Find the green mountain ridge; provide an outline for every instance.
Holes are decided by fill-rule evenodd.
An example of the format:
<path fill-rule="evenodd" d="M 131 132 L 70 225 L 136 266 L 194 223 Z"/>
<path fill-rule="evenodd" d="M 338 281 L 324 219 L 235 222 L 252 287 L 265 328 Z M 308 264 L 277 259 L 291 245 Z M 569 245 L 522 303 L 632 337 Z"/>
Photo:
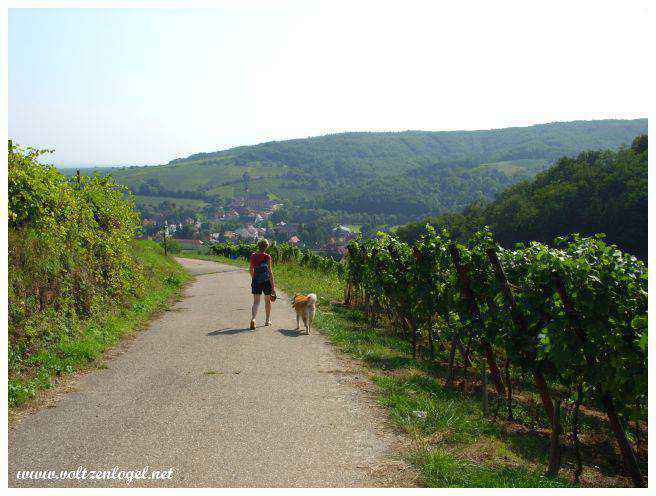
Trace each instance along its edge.
<path fill-rule="evenodd" d="M 243 175 L 248 172 L 250 193 L 273 195 L 297 207 L 337 212 L 347 218 L 354 215 L 388 218 L 394 223 L 462 209 L 473 201 L 489 201 L 508 186 L 533 177 L 562 156 L 573 155 L 589 149 L 615 148 L 630 143 L 634 136 L 647 132 L 647 119 L 560 122 L 530 126 L 478 131 L 451 131 L 353 132 L 243 146 L 209 153 L 199 153 L 158 166 L 114 169 L 111 174 L 139 196 L 179 196 L 204 200 L 232 198 L 243 193 Z"/>
<path fill-rule="evenodd" d="M 634 139 L 631 145 L 615 150 L 604 149 L 582 152 L 576 156 L 560 158 L 556 164 L 529 181 L 523 181 L 508 188 L 493 201 L 485 204 L 473 203 L 461 212 L 452 212 L 410 223 L 397 229 L 397 234 L 407 241 L 415 240 L 424 232 L 427 223 L 439 227 L 447 227 L 451 233 L 462 240 L 469 238 L 475 231 L 487 225 L 491 228 L 496 240 L 510 248 L 518 242 L 538 241 L 552 243 L 555 237 L 575 233 L 590 236 L 600 233 L 605 234 L 607 240 L 624 250 L 646 260 L 648 253 L 647 215 L 648 205 L 648 135 L 640 135 Z"/>

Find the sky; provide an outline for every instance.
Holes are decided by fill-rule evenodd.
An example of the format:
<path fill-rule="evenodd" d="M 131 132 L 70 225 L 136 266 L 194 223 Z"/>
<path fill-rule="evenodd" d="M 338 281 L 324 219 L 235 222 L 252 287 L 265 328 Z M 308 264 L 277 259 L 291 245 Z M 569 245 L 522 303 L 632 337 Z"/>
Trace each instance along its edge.
<path fill-rule="evenodd" d="M 180 157 L 243 145 L 346 131 L 485 129 L 582 119 L 646 117 L 648 40 L 647 1 L 524 1 L 486 2 L 360 1 L 215 2 L 216 8 L 9 9 L 9 134 L 18 144 L 55 150 L 51 160 L 61 166 L 161 164 Z"/>

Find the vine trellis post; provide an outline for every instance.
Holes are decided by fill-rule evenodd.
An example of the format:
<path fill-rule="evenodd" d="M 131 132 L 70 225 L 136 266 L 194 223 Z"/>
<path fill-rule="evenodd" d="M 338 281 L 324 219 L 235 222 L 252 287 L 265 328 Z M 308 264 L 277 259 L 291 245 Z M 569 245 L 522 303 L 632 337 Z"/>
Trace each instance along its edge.
<path fill-rule="evenodd" d="M 507 279 L 506 275 L 494 249 L 488 247 L 486 254 L 494 269 L 495 274 L 499 282 L 513 321 L 522 335 L 528 336 L 528 326 L 523 316 L 517 308 L 514 296 Z M 549 421 L 553 420 L 554 412 L 553 404 L 549 390 L 534 353 L 524 352 L 525 359 L 530 360 L 536 386 L 540 394 L 541 400 Z"/>
<path fill-rule="evenodd" d="M 467 302 L 470 313 L 474 321 L 480 321 L 480 313 L 469 279 L 466 266 L 462 263 L 458 249 L 453 243 L 448 247 L 459 278 L 461 294 L 464 300 Z M 483 337 L 478 337 L 485 354 L 488 366 L 490 370 L 497 394 L 501 397 L 505 396 L 505 389 L 501 379 L 495 356 L 494 351 L 488 341 Z M 472 328 L 469 332 L 473 334 L 474 330 Z"/>

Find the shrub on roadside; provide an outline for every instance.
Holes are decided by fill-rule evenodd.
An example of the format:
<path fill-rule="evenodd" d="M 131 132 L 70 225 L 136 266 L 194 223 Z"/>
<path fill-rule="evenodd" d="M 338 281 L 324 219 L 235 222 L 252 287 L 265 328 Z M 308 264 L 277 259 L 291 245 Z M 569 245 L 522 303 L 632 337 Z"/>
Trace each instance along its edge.
<path fill-rule="evenodd" d="M 34 395 L 36 385 L 48 385 L 50 374 L 68 372 L 83 356 L 71 358 L 76 352 L 74 344 L 87 339 L 88 325 L 102 325 L 102 316 L 108 316 L 115 310 L 130 308 L 153 293 L 167 277 L 180 277 L 174 263 L 166 261 L 160 254 L 161 250 L 155 243 L 137 242 L 135 238 L 140 221 L 128 191 L 108 177 L 86 177 L 68 179 L 52 166 L 39 163 L 38 159 L 45 151 L 15 147 L 10 142 L 8 160 L 9 249 L 8 254 L 8 313 L 10 401 L 14 404 Z M 112 340 L 99 335 L 85 352 L 91 359 Z M 28 387 L 23 379 L 28 373 L 45 375 Z M 181 279 L 170 283 L 179 286 Z"/>

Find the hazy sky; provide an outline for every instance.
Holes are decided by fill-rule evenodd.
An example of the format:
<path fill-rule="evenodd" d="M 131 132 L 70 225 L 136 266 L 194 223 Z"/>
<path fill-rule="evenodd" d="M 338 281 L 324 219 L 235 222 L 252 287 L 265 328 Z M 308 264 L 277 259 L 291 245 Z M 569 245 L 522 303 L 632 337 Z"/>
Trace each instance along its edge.
<path fill-rule="evenodd" d="M 433 130 L 493 128 L 561 120 L 645 117 L 648 86 L 648 26 L 646 1 L 525 1 L 373 2 L 305 1 L 295 2 L 235 2 L 212 9 L 124 9 L 120 10 L 10 9 L 9 22 L 9 133 L 20 144 L 56 149 L 55 160 L 63 164 L 157 164 L 194 153 L 247 144 L 351 130 Z"/>

